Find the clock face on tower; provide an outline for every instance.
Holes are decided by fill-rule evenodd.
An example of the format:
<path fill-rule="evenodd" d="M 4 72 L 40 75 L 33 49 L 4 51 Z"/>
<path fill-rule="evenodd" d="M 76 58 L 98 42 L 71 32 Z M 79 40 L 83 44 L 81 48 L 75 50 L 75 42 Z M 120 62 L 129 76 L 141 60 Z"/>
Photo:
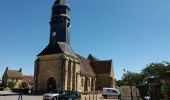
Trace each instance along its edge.
<path fill-rule="evenodd" d="M 50 43 L 54 44 L 52 43 L 54 42 L 64 42 L 69 44 L 70 32 L 69 34 L 70 30 L 70 18 L 69 16 L 70 10 L 66 2 L 64 1 L 66 0 L 56 0 L 56 1 L 53 7 L 52 8 L 52 14 L 50 24 L 51 28 L 50 33 Z M 59 1 L 61 2 L 56 2 Z"/>

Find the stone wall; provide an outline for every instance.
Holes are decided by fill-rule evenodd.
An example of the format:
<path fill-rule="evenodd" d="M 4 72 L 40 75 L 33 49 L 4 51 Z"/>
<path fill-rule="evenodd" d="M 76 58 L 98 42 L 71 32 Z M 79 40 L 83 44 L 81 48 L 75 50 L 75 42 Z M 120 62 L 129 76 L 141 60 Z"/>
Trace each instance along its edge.
<path fill-rule="evenodd" d="M 80 73 L 80 65 L 78 60 L 77 59 L 64 54 L 57 54 L 53 55 L 49 55 L 43 56 L 38 57 L 38 58 L 35 63 L 35 71 L 34 75 L 35 81 L 35 90 L 40 93 L 44 92 L 48 90 L 48 79 L 50 78 L 54 78 L 56 82 L 56 88 L 59 89 L 64 88 L 62 89 L 69 90 L 83 90 L 80 86 L 80 76 L 77 75 L 77 73 Z"/>
<path fill-rule="evenodd" d="M 99 90 L 97 89 L 102 90 L 102 88 L 107 87 L 114 88 L 113 81 L 112 77 L 110 77 L 110 74 L 97 74 L 96 77 L 96 89 Z"/>

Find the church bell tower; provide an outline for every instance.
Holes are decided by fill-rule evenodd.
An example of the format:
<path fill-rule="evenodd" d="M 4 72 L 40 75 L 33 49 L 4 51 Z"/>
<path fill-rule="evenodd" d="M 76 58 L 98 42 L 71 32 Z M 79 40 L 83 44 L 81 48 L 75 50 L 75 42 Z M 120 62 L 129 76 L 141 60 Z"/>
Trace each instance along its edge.
<path fill-rule="evenodd" d="M 80 67 L 77 55 L 76 54 L 72 49 L 70 46 L 70 16 L 69 18 L 70 9 L 66 1 L 67 0 L 56 0 L 53 5 L 52 7 L 52 11 L 50 23 L 50 36 L 49 43 L 45 49 L 39 54 L 38 53 L 37 58 L 35 62 L 34 76 L 35 86 L 35 93 L 42 93 L 47 92 L 53 89 L 60 89 L 62 88 L 66 90 L 70 89 L 71 90 L 76 90 L 77 85 L 76 80 L 76 73 L 80 72 Z"/>
<path fill-rule="evenodd" d="M 52 12 L 50 24 L 51 28 L 50 33 L 50 44 L 54 45 L 59 42 L 63 42 L 69 44 L 70 44 L 70 16 L 69 18 L 70 9 L 67 3 L 66 4 L 66 0 L 56 0 L 52 8 Z"/>
<path fill-rule="evenodd" d="M 76 56 L 73 50 L 71 49 L 70 44 L 70 9 L 66 1 L 67 0 L 56 0 L 53 5 L 52 7 L 52 11 L 51 18 L 49 24 L 50 22 L 50 37 L 48 46 L 37 56 L 44 55 L 55 54 L 60 53 L 64 53 L 74 56 Z"/>

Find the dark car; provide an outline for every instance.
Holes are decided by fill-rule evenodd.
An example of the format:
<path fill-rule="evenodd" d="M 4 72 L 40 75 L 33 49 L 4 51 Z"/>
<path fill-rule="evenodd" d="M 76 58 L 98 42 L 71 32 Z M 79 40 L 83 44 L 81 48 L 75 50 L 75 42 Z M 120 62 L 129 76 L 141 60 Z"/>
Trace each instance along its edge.
<path fill-rule="evenodd" d="M 59 100 L 81 100 L 81 96 L 80 92 L 76 91 L 67 91 L 66 93 L 61 96 L 59 96 Z"/>

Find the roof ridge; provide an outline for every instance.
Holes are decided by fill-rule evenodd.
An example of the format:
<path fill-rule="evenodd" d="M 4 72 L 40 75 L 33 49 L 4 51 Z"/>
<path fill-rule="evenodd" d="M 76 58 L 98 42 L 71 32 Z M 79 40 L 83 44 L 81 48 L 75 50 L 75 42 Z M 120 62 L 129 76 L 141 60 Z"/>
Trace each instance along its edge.
<path fill-rule="evenodd" d="M 87 58 L 88 60 L 93 61 L 100 61 L 98 58 L 94 56 L 90 53 L 88 57 Z"/>

